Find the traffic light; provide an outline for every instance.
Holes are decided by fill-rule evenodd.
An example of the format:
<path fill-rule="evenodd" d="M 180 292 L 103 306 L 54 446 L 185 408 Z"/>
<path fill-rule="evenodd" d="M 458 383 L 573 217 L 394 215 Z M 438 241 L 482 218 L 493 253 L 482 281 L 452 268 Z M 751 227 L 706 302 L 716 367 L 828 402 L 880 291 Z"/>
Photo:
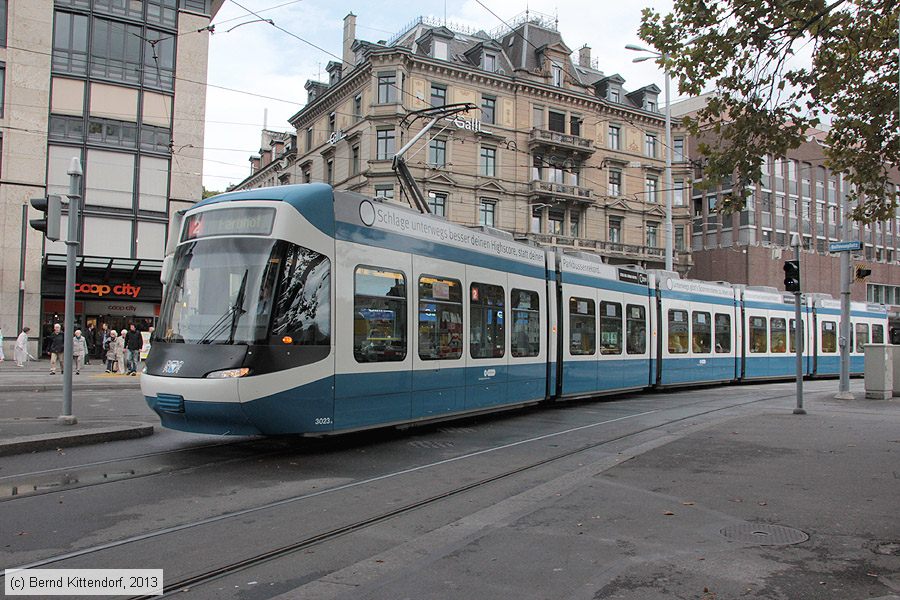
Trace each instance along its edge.
<path fill-rule="evenodd" d="M 800 292 L 800 264 L 798 260 L 789 260 L 784 263 L 783 269 L 785 273 L 784 283 L 786 291 L 791 292 Z"/>
<path fill-rule="evenodd" d="M 871 275 L 871 269 L 865 267 L 865 265 L 855 265 L 855 280 L 860 281 Z"/>
<path fill-rule="evenodd" d="M 34 229 L 43 232 L 48 240 L 56 241 L 60 239 L 61 221 L 61 197 L 57 195 L 50 195 L 40 198 L 34 198 L 30 200 L 31 205 L 36 209 L 44 214 L 43 218 L 37 219 L 30 219 L 29 224 Z"/>

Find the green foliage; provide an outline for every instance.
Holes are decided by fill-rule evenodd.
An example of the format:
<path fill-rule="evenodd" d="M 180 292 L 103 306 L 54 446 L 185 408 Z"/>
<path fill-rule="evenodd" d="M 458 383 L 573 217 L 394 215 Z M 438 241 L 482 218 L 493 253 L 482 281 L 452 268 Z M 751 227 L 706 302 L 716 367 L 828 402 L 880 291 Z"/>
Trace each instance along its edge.
<path fill-rule="evenodd" d="M 204 185 L 202 189 L 202 199 L 206 199 L 217 195 L 222 193 L 223 192 L 207 190 Z"/>
<path fill-rule="evenodd" d="M 701 143 L 699 149 L 705 158 L 704 173 L 708 186 L 733 175 L 737 182 L 758 182 L 764 155 L 782 156 L 805 141 L 807 132 L 824 121 L 830 122 L 825 144 L 826 166 L 843 174 L 856 190 L 850 200 L 860 199 L 853 216 L 866 222 L 894 218 L 894 197 L 888 197 L 888 176 L 900 163 L 900 87 L 898 83 L 898 0 L 675 0 L 673 12 L 664 16 L 645 8 L 639 36 L 667 57 L 666 66 L 679 85 L 679 93 L 696 96 L 714 89 L 708 104 L 684 123 L 699 140 L 716 140 L 714 145 Z M 738 210 L 744 203 L 743 196 L 727 199 L 724 210 Z"/>

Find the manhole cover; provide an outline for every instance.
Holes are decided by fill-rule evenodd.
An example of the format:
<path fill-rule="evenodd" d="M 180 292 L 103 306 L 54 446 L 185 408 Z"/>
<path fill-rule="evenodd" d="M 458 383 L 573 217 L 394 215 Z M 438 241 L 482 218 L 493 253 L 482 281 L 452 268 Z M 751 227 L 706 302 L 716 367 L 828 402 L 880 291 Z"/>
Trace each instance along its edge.
<path fill-rule="evenodd" d="M 800 543 L 809 539 L 808 535 L 803 531 L 785 526 L 747 523 L 724 528 L 719 531 L 722 535 L 735 541 L 748 542 L 760 545 L 788 545 Z"/>

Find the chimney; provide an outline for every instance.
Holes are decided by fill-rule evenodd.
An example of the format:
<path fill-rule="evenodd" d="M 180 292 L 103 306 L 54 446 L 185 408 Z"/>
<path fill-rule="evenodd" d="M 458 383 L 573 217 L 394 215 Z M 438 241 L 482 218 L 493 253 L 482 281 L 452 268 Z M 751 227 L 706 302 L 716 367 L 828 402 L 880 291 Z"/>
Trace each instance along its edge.
<path fill-rule="evenodd" d="M 348 72 L 355 64 L 355 62 L 352 50 L 352 46 L 356 38 L 356 16 L 351 12 L 344 18 L 343 37 L 343 47 L 342 60 Z"/>
<path fill-rule="evenodd" d="M 579 51 L 579 66 L 589 68 L 591 68 L 591 48 L 585 44 Z"/>

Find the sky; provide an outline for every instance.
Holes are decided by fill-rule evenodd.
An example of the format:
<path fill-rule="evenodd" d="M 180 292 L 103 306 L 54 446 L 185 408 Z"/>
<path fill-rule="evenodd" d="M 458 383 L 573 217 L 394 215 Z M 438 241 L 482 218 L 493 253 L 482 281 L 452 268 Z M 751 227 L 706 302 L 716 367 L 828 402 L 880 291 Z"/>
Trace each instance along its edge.
<path fill-rule="evenodd" d="M 305 84 L 308 79 L 327 81 L 326 64 L 340 59 L 342 51 L 343 19 L 350 11 L 357 16 L 356 38 L 373 42 L 390 38 L 420 16 L 434 17 L 454 24 L 490 32 L 528 10 L 558 18 L 558 28 L 564 42 L 576 53 L 587 43 L 600 71 L 624 76 L 626 91 L 654 83 L 663 89 L 663 74 L 654 62 L 631 63 L 640 54 L 623 49 L 626 44 L 642 44 L 637 35 L 642 8 L 649 7 L 661 13 L 670 12 L 673 0 L 566 0 L 560 3 L 541 0 L 466 0 L 454 2 L 423 0 L 415 7 L 397 0 L 356 2 L 329 0 L 226 0 L 213 21 L 215 32 L 210 37 L 203 180 L 206 190 L 223 191 L 228 185 L 237 184 L 250 174 L 249 157 L 259 151 L 262 127 L 279 131 L 291 130 L 288 119 L 306 104 Z M 275 22 L 277 28 L 249 13 L 247 9 Z"/>

